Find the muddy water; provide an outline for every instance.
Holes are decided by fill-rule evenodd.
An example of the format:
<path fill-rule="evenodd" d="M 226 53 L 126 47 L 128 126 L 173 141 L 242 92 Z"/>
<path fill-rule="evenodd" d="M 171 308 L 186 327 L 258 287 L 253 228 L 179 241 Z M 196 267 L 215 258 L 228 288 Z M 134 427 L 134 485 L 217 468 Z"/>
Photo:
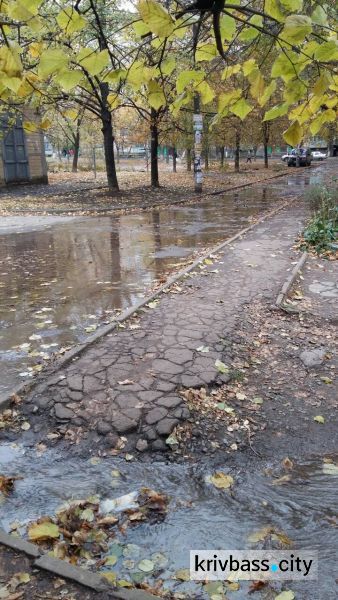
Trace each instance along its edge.
<path fill-rule="evenodd" d="M 210 469 L 207 465 L 195 466 L 127 463 L 118 459 L 107 458 L 94 465 L 87 461 L 66 461 L 50 450 L 39 457 L 36 452 L 3 445 L 0 449 L 0 473 L 23 474 L 23 479 L 17 482 L 15 490 L 0 507 L 0 525 L 9 531 L 12 521 L 24 524 L 44 514 L 53 514 L 56 508 L 69 498 L 71 489 L 73 498 L 82 498 L 96 493 L 103 499 L 116 497 L 139 489 L 145 485 L 169 494 L 171 499 L 168 515 L 161 524 L 143 524 L 128 529 L 125 536 L 118 534 L 113 543 L 121 543 L 123 550 L 127 544 L 137 544 L 136 563 L 143 558 L 151 558 L 153 553 L 162 553 L 168 561 L 161 576 L 165 581 L 165 587 L 189 593 L 189 598 L 204 598 L 199 584 L 174 582 L 172 578 L 177 569 L 187 568 L 189 564 L 189 549 L 246 549 L 253 548 L 248 541 L 249 534 L 269 525 L 284 533 L 292 540 L 294 549 L 318 550 L 320 559 L 319 582 L 289 582 L 285 589 L 292 589 L 297 600 L 335 600 L 336 559 L 338 546 L 338 529 L 337 476 L 324 474 L 322 460 L 314 460 L 295 465 L 290 481 L 280 486 L 271 486 L 271 478 L 261 466 L 260 472 L 232 470 L 235 483 L 232 494 L 215 489 L 204 480 Z M 273 599 L 280 587 L 275 583 L 254 595 L 258 598 Z M 249 582 L 242 582 L 238 591 L 227 593 L 227 597 L 241 600 L 247 597 Z M 120 577 L 130 579 L 122 557 L 114 568 Z M 112 481 L 111 469 L 119 469 L 121 477 Z M 256 548 L 263 547 L 261 542 Z"/>
<path fill-rule="evenodd" d="M 15 230 L 15 218 L 2 218 L 0 230 L 0 393 L 11 389 L 19 382 L 32 375 L 57 352 L 84 339 L 101 324 L 109 322 L 117 310 L 131 305 L 144 294 L 146 289 L 168 272 L 178 267 L 196 251 L 226 239 L 249 223 L 251 218 L 271 207 L 277 198 L 288 196 L 306 185 L 320 181 L 322 166 L 313 173 L 304 175 L 294 173 L 286 180 L 273 180 L 268 187 L 257 186 L 222 196 L 213 196 L 194 206 L 179 206 L 124 216 L 63 219 L 53 225 L 53 219 L 20 217 Z"/>

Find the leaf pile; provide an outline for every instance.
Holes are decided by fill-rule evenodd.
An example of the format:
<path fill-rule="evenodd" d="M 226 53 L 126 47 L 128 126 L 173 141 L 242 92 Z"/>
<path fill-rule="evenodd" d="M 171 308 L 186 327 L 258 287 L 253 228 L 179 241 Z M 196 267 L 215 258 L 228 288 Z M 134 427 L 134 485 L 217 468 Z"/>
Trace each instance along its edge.
<path fill-rule="evenodd" d="M 37 522 L 30 524 L 27 529 L 29 539 L 41 546 L 46 550 L 50 550 L 55 557 L 66 560 L 74 564 L 81 564 L 86 563 L 90 565 L 101 559 L 102 555 L 107 553 L 111 539 L 115 537 L 117 530 L 124 532 L 130 525 L 134 525 L 141 521 L 158 522 L 164 519 L 167 512 L 169 497 L 147 488 L 142 488 L 138 494 L 136 504 L 131 507 L 127 506 L 115 514 L 102 514 L 99 497 L 93 496 L 83 500 L 73 500 L 67 503 L 58 510 L 53 518 L 48 516 L 40 518 Z"/>

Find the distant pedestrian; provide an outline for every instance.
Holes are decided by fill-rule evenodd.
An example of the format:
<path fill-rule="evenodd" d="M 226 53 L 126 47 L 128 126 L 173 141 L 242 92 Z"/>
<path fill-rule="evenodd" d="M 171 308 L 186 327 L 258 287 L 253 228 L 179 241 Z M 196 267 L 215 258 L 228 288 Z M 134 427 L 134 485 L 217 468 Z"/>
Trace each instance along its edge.
<path fill-rule="evenodd" d="M 246 163 L 250 163 L 248 162 L 252 163 L 252 154 L 250 148 L 247 153 L 247 158 Z"/>

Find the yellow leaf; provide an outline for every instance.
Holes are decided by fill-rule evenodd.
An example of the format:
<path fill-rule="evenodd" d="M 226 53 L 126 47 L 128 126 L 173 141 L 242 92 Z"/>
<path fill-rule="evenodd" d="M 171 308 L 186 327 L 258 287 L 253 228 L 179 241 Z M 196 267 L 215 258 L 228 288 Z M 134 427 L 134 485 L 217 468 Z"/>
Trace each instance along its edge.
<path fill-rule="evenodd" d="M 231 112 L 237 116 L 242 120 L 244 120 L 249 113 L 253 110 L 253 107 L 243 98 L 242 98 L 236 102 L 230 109 Z"/>
<path fill-rule="evenodd" d="M 68 56 L 64 53 L 62 49 L 54 48 L 56 49 L 47 49 L 42 53 L 39 65 L 39 74 L 42 78 L 46 78 L 50 75 L 57 72 L 65 69 L 68 65 Z"/>
<path fill-rule="evenodd" d="M 214 98 L 215 97 L 215 93 L 208 83 L 206 81 L 202 81 L 201 83 L 196 86 L 196 90 L 200 93 L 202 105 L 203 104 L 205 105 L 211 102 Z"/>
<path fill-rule="evenodd" d="M 285 18 L 279 7 L 278 2 L 278 0 L 265 0 L 264 5 L 264 9 L 265 13 L 269 15 L 276 20 L 280 22 L 284 22 Z"/>
<path fill-rule="evenodd" d="M 85 18 L 77 12 L 77 11 L 70 7 L 71 8 L 66 8 L 59 13 L 56 19 L 59 26 L 65 33 L 69 35 L 78 31 L 82 30 L 85 26 L 87 22 Z"/>
<path fill-rule="evenodd" d="M 110 109 L 112 110 L 118 107 L 120 103 L 120 99 L 118 94 L 116 93 L 110 93 L 107 98 L 107 100 L 109 104 Z"/>
<path fill-rule="evenodd" d="M 109 65 L 110 60 L 108 50 L 106 49 L 99 52 L 96 52 L 88 48 L 82 48 L 79 53 L 77 57 L 78 63 L 82 67 L 92 76 L 98 75 L 101 71 Z"/>
<path fill-rule="evenodd" d="M 23 121 L 23 127 L 25 131 L 32 133 L 37 131 L 38 129 L 37 125 L 35 123 L 28 121 Z"/>
<path fill-rule="evenodd" d="M 150 80 L 148 84 L 148 101 L 151 107 L 157 110 L 166 103 L 166 99 L 162 88 L 158 82 L 154 80 Z"/>
<path fill-rule="evenodd" d="M 58 526 L 56 524 L 49 522 L 43 522 L 45 523 L 35 524 L 31 525 L 28 529 L 28 536 L 31 541 L 42 541 L 51 539 L 55 539 L 59 538 L 60 534 Z"/>
<path fill-rule="evenodd" d="M 258 100 L 259 105 L 262 107 L 269 101 L 271 97 L 274 93 L 276 89 L 276 83 L 275 81 L 271 81 L 271 82 L 265 89 L 262 95 Z"/>
<path fill-rule="evenodd" d="M 300 15 L 294 14 L 290 15 L 286 18 L 284 27 L 281 33 L 281 39 L 285 40 L 291 43 L 298 43 L 303 41 L 305 37 L 311 33 L 312 29 L 312 23 L 310 18 L 305 15 Z"/>
<path fill-rule="evenodd" d="M 64 91 L 69 91 L 78 85 L 83 77 L 83 72 L 79 71 L 74 70 L 74 71 L 66 69 L 68 70 L 63 70 L 57 73 L 54 79 L 61 87 Z"/>
<path fill-rule="evenodd" d="M 148 26 L 150 31 L 159 37 L 168 37 L 173 33 L 175 25 L 174 21 L 166 9 L 154 0 L 139 0 L 138 9 L 140 15 L 142 19 Z"/>
<path fill-rule="evenodd" d="M 289 105 L 287 104 L 283 104 L 275 106 L 265 113 L 263 120 L 264 122 L 266 121 L 273 120 L 279 117 L 284 115 L 288 113 Z"/>
<path fill-rule="evenodd" d="M 241 66 L 240 64 L 235 64 L 237 65 L 230 66 L 226 66 L 222 74 L 222 80 L 224 80 L 235 74 L 239 73 L 240 72 L 242 67 Z"/>
<path fill-rule="evenodd" d="M 213 59 L 217 56 L 218 56 L 218 52 L 216 47 L 215 44 L 205 44 L 200 46 L 199 46 L 196 51 L 196 61 L 198 62 L 205 61 L 209 61 Z"/>
<path fill-rule="evenodd" d="M 286 142 L 291 146 L 294 147 L 300 144 L 304 134 L 303 127 L 300 125 L 298 120 L 295 120 L 287 130 L 283 132 L 283 137 Z"/>
<path fill-rule="evenodd" d="M 9 77 L 20 77 L 22 72 L 22 65 L 18 51 L 14 47 L 2 46 L 0 49 L 0 70 L 4 73 Z"/>
<path fill-rule="evenodd" d="M 222 15 L 220 21 L 220 28 L 221 36 L 222 40 L 231 41 L 236 31 L 236 22 L 234 18 L 229 15 Z"/>
<path fill-rule="evenodd" d="M 338 44 L 337 40 L 332 40 L 323 43 L 318 46 L 314 53 L 315 59 L 321 62 L 330 62 L 338 60 Z"/>
<path fill-rule="evenodd" d="M 42 53 L 43 45 L 41 42 L 32 42 L 29 46 L 29 51 L 30 55 L 34 58 L 38 58 L 41 54 Z"/>
<path fill-rule="evenodd" d="M 227 475 L 220 471 L 214 473 L 209 479 L 210 483 L 212 483 L 216 488 L 221 489 L 227 489 L 231 488 L 234 482 L 233 477 L 229 475 Z"/>
<path fill-rule="evenodd" d="M 319 415 L 314 417 L 314 421 L 320 423 L 320 424 L 324 424 L 325 422 L 325 420 L 323 416 Z"/>
<path fill-rule="evenodd" d="M 180 94 L 185 90 L 188 85 L 195 82 L 200 83 L 204 78 L 205 74 L 203 71 L 187 70 L 180 73 L 177 78 L 176 85 L 177 93 Z"/>
<path fill-rule="evenodd" d="M 244 75 L 247 76 L 251 74 L 257 67 L 257 65 L 255 59 L 250 59 L 246 61 L 245 61 L 242 66 Z"/>
<path fill-rule="evenodd" d="M 295 13 L 300 11 L 301 9 L 302 11 L 303 4 L 303 0 L 279 0 L 282 6 L 287 10 Z"/>

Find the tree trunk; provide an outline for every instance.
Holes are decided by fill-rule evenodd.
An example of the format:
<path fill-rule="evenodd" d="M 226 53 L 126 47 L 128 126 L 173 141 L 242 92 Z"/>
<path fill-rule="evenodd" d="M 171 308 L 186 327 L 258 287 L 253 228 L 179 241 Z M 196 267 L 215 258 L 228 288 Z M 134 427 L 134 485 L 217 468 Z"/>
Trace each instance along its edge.
<path fill-rule="evenodd" d="M 165 157 L 166 163 L 169 164 L 170 160 L 170 154 L 169 150 L 170 150 L 169 146 L 164 147 L 166 148 L 166 152 Z"/>
<path fill-rule="evenodd" d="M 151 135 L 151 186 L 155 188 L 159 188 L 158 156 L 158 134 L 157 117 L 157 113 L 155 109 L 151 107 L 151 123 L 150 127 Z"/>
<path fill-rule="evenodd" d="M 186 148 L 186 152 L 187 170 L 189 172 L 191 172 L 192 164 L 191 148 Z"/>
<path fill-rule="evenodd" d="M 221 146 L 220 149 L 220 166 L 223 170 L 224 166 L 225 150 L 224 146 Z"/>
<path fill-rule="evenodd" d="M 266 142 L 264 142 L 264 164 L 265 168 L 267 168 L 269 167 L 268 158 L 268 146 Z"/>
<path fill-rule="evenodd" d="M 208 171 L 209 169 L 209 147 L 206 147 L 205 150 L 205 170 Z"/>
<path fill-rule="evenodd" d="M 177 160 L 176 147 L 173 147 L 172 152 L 173 150 L 173 172 L 176 173 L 177 171 Z"/>
<path fill-rule="evenodd" d="M 108 83 L 101 83 L 100 85 L 102 102 L 101 114 L 102 130 L 104 141 L 104 149 L 106 169 L 108 186 L 111 192 L 115 192 L 119 190 L 119 188 L 116 171 L 114 148 L 114 140 L 112 124 L 112 116 L 107 103 L 107 99 L 109 92 Z"/>
<path fill-rule="evenodd" d="M 74 151 L 72 167 L 72 172 L 77 174 L 78 166 L 79 151 L 80 145 L 80 125 L 78 122 L 77 126 L 77 130 L 74 139 Z"/>
<path fill-rule="evenodd" d="M 269 131 L 269 127 L 268 123 L 264 122 L 262 126 L 263 134 L 264 155 L 264 164 L 265 168 L 269 168 L 268 155 L 268 151 Z"/>
<path fill-rule="evenodd" d="M 235 149 L 235 172 L 239 172 L 240 168 L 240 145 L 241 137 L 240 130 L 238 129 L 236 129 L 236 134 L 235 138 L 236 142 Z"/>

